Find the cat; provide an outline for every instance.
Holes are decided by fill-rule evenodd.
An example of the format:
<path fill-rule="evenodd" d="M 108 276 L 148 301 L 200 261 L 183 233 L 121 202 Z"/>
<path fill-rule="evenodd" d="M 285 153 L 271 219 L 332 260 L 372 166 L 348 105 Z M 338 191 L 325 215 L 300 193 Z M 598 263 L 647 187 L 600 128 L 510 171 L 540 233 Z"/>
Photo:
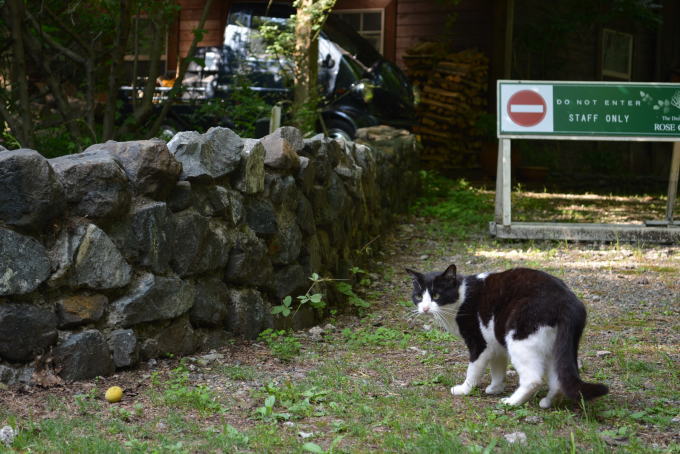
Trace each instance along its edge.
<path fill-rule="evenodd" d="M 523 405 L 537 390 L 547 375 L 548 395 L 538 402 L 541 408 L 549 408 L 560 393 L 575 401 L 592 399 L 609 393 L 607 385 L 583 382 L 580 378 L 577 363 L 578 344 L 586 322 L 586 307 L 561 280 L 545 272 L 524 268 L 516 268 L 501 272 L 464 276 L 456 274 L 456 265 L 450 265 L 445 271 L 425 273 L 405 269 L 413 278 L 413 301 L 416 306 L 415 313 L 432 315 L 445 330 L 459 334 L 469 349 L 469 361 L 465 382 L 450 389 L 453 395 L 467 395 L 478 385 L 486 367 L 490 365 L 491 383 L 485 390 L 487 394 L 499 394 L 503 392 L 508 358 L 519 375 L 519 387 L 509 396 L 500 401 L 508 405 Z"/>

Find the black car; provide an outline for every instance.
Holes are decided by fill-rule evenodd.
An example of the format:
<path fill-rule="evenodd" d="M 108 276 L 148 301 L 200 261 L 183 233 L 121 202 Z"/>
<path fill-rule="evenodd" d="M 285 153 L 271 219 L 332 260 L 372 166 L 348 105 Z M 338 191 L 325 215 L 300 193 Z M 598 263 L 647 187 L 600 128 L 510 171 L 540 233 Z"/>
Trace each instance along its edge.
<path fill-rule="evenodd" d="M 395 64 L 385 59 L 372 45 L 338 17 L 329 15 L 319 39 L 319 84 L 323 94 L 322 111 L 323 124 L 318 125 L 318 131 L 326 130 L 330 136 L 354 138 L 357 128 L 382 124 L 410 130 L 416 121 L 412 87 L 403 73 Z M 292 98 L 286 61 L 268 53 L 259 31 L 264 23 L 284 29 L 295 10 L 288 5 L 265 2 L 236 2 L 230 6 L 222 47 L 198 47 L 195 57 L 203 64 L 191 63 L 184 82 L 183 103 L 173 108 L 172 115 L 179 117 L 185 116 L 201 100 L 228 96 L 230 90 L 245 79 L 249 88 L 257 92 L 272 105 Z M 268 132 L 268 119 L 263 119 L 255 135 L 261 136 Z M 215 119 L 227 126 L 228 119 Z"/>

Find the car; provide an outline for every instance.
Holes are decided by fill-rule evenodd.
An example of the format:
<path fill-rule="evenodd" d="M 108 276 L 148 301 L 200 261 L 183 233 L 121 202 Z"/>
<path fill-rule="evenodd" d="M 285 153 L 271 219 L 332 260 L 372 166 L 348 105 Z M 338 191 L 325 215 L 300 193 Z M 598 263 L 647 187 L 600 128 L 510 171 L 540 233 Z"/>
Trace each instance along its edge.
<path fill-rule="evenodd" d="M 386 59 L 366 40 L 341 19 L 331 14 L 325 23 L 319 37 L 319 84 L 322 96 L 320 120 L 316 128 L 332 137 L 354 139 L 357 128 L 382 124 L 410 130 L 416 122 L 413 89 L 407 78 L 398 66 Z M 223 45 L 197 48 L 194 60 L 189 66 L 183 85 L 182 101 L 170 111 L 176 119 L 187 118 L 194 106 L 207 99 L 228 98 L 230 91 L 243 84 L 244 79 L 249 88 L 256 92 L 271 105 L 292 101 L 289 62 L 268 52 L 267 47 L 260 33 L 260 27 L 266 23 L 284 30 L 295 11 L 290 5 L 267 2 L 236 2 L 231 4 L 226 22 Z M 260 137 L 269 132 L 269 117 L 258 121 L 255 136 Z M 226 117 L 208 120 L 227 126 L 231 123 Z"/>

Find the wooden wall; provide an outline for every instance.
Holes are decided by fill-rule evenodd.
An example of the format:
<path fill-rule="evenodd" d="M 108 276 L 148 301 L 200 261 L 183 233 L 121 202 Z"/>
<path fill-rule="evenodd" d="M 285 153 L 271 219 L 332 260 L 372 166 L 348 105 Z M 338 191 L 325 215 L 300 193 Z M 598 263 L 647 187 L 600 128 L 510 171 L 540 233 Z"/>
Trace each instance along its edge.
<path fill-rule="evenodd" d="M 169 34 L 168 45 L 168 68 L 173 69 L 177 67 L 178 56 L 185 57 L 193 39 L 193 31 L 199 21 L 205 4 L 205 0 L 177 0 L 181 8 L 178 20 Z M 230 0 L 213 0 L 210 10 L 203 28 L 206 32 L 203 39 L 198 46 L 218 46 L 222 44 L 224 30 Z"/>
<path fill-rule="evenodd" d="M 422 41 L 448 39 L 452 45 L 454 51 L 469 48 L 477 48 L 490 57 L 492 50 L 494 7 L 494 0 L 462 0 L 454 10 L 441 4 L 435 0 L 398 0 L 397 6 L 396 43 L 396 62 L 403 66 L 402 57 L 407 50 Z M 453 11 L 455 15 L 454 27 L 446 28 L 447 18 Z"/>

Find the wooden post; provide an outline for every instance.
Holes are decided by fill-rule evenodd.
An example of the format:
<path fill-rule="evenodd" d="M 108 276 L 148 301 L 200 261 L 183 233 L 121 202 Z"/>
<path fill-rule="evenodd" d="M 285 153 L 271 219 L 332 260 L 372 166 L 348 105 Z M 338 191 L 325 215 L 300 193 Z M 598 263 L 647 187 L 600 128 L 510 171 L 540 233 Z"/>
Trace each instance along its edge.
<path fill-rule="evenodd" d="M 680 174 L 680 142 L 674 142 L 669 180 L 668 193 L 668 197 L 666 215 L 666 219 L 669 225 L 673 225 L 673 213 L 677 192 L 678 182 Z"/>
<path fill-rule="evenodd" d="M 500 139 L 499 143 L 497 167 L 495 210 L 495 220 L 497 225 L 509 226 L 511 223 L 511 143 L 510 139 Z"/>

